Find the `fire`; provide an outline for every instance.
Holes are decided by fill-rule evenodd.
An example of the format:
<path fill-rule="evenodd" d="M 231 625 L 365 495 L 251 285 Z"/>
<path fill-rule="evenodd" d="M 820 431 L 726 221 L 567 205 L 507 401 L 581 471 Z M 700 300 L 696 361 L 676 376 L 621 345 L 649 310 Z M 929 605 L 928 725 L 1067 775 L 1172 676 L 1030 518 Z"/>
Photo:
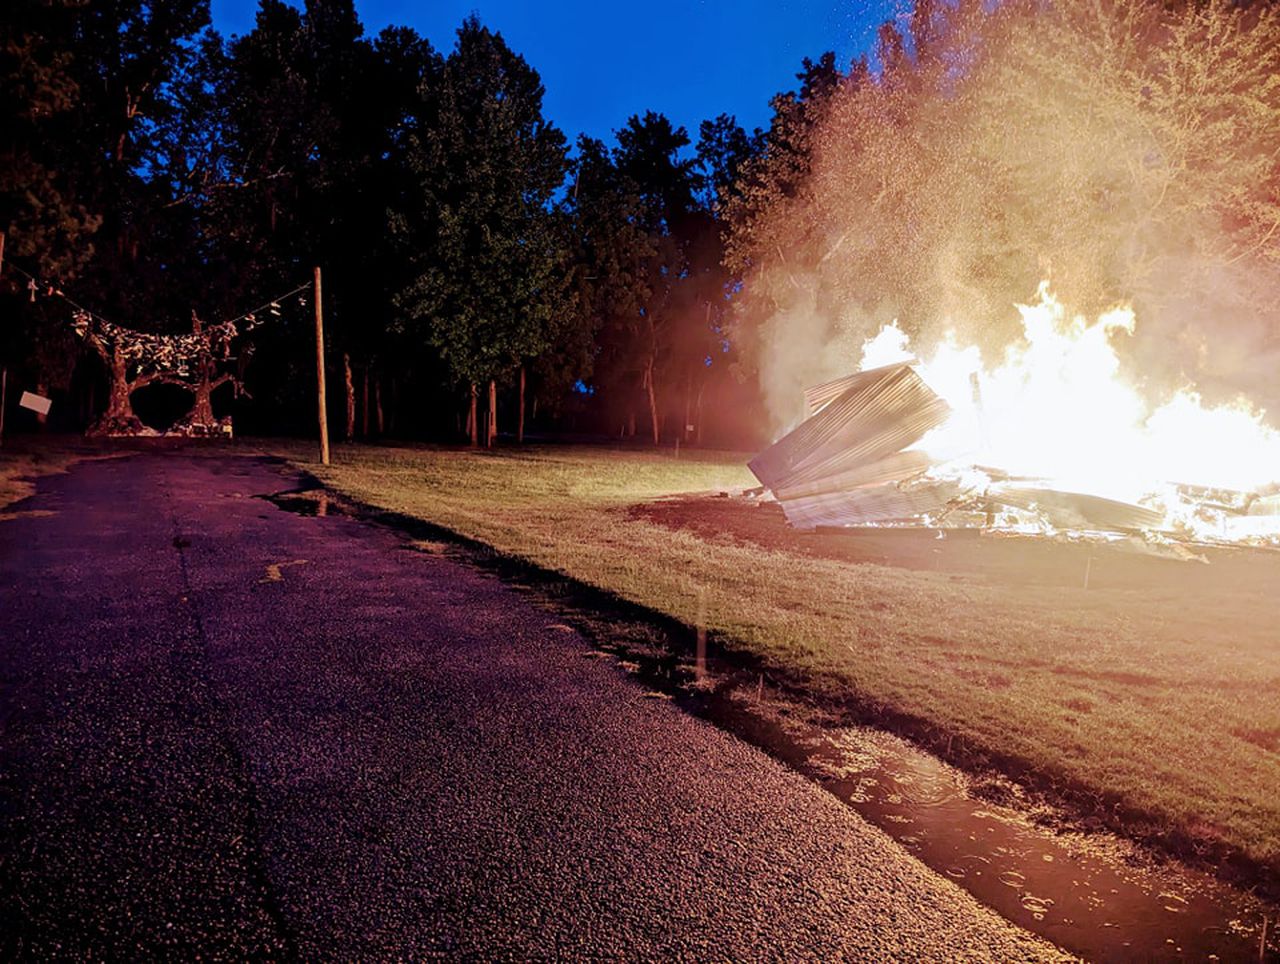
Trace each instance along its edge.
<path fill-rule="evenodd" d="M 1042 283 L 1036 304 L 1019 306 L 1024 337 L 988 368 L 977 346 L 959 345 L 952 334 L 916 360 L 916 369 L 925 382 L 953 408 L 951 418 L 911 447 L 925 452 L 933 465 L 929 477 L 959 479 L 970 492 L 997 483 L 1006 476 L 1039 482 L 1048 488 L 1134 503 L 1156 510 L 1164 517 L 1164 529 L 1197 538 L 1236 540 L 1256 536 L 1280 537 L 1280 516 L 1267 498 L 1280 490 L 1280 433 L 1265 422 L 1264 413 L 1243 400 L 1229 406 L 1207 407 L 1191 386 L 1155 406 L 1123 376 L 1117 343 L 1134 333 L 1136 320 L 1131 310 L 1119 307 L 1093 320 L 1070 314 Z M 862 370 L 913 359 L 908 336 L 893 323 L 863 345 Z"/>

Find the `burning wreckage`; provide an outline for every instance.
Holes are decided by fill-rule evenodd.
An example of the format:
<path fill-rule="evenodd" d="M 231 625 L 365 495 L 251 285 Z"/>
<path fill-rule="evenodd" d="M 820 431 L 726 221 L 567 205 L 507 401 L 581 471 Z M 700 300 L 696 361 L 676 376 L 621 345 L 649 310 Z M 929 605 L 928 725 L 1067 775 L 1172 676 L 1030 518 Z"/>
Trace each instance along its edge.
<path fill-rule="evenodd" d="M 1072 539 L 1115 540 L 1137 537 L 1150 545 L 1225 544 L 1280 547 L 1280 484 L 1263 482 L 1246 488 L 1181 483 L 1146 474 L 1166 467 L 1144 450 L 1135 455 L 1144 480 L 1127 487 L 1137 497 L 1117 498 L 1106 486 L 1068 485 L 1056 474 L 1018 473 L 987 463 L 987 455 L 1019 462 L 1012 446 L 991 445 L 992 423 L 1002 418 L 984 405 L 984 386 L 990 384 L 999 395 L 1000 373 L 986 379 L 970 365 L 961 384 L 952 371 L 947 401 L 930 386 L 920 369 L 936 377 L 938 368 L 911 358 L 869 368 L 863 370 L 805 391 L 808 418 L 748 463 L 750 469 L 781 507 L 789 524 L 798 529 L 889 527 L 984 530 L 995 533 L 1055 535 Z M 1228 456 L 1252 460 L 1253 477 L 1280 479 L 1280 464 L 1266 465 L 1275 453 L 1277 436 L 1250 413 L 1240 439 L 1218 430 L 1225 462 Z M 1197 395 L 1182 398 L 1181 425 L 1168 415 L 1163 448 L 1187 442 L 1195 427 L 1213 434 L 1212 417 L 1226 412 L 1201 409 Z M 1053 408 L 1071 413 L 1085 394 L 1100 396 L 1101 405 L 1121 403 L 1127 396 L 1106 394 L 1116 384 L 1114 366 L 1102 365 L 1101 389 L 1058 384 Z M 968 422 L 969 457 L 948 457 L 938 438 L 954 432 L 957 422 Z M 1118 433 L 1089 455 L 1105 463 L 1120 450 L 1140 450 L 1142 442 Z M 1039 333 L 1081 344 L 1079 323 L 1074 333 L 1040 327 Z M 1035 408 L 1034 399 L 1027 406 L 1007 392 L 998 398 L 1008 409 Z M 1108 412 L 1099 406 L 1094 427 L 1105 436 Z M 1027 383 L 1026 358 L 1021 360 L 1022 393 Z M 1044 303 L 1061 321 L 1061 310 L 1049 299 Z M 1027 322 L 1042 308 L 1022 309 Z M 898 334 L 897 350 L 905 349 L 906 337 Z"/>

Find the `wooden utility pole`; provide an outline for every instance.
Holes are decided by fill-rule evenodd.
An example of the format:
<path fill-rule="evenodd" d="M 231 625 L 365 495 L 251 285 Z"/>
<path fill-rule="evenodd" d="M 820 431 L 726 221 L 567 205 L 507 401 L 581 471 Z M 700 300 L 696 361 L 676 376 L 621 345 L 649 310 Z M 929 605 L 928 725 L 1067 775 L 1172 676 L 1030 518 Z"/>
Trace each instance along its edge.
<path fill-rule="evenodd" d="M 317 266 L 314 270 L 314 291 L 317 379 L 317 389 L 321 463 L 326 466 L 330 464 L 330 452 L 327 419 L 322 302 L 321 268 Z"/>

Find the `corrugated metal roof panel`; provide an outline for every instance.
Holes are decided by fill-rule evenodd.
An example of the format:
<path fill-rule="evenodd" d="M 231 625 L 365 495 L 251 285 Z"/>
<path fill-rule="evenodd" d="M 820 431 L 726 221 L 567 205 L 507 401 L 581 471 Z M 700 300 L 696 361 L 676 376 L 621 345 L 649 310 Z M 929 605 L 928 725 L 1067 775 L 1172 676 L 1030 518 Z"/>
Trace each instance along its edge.
<path fill-rule="evenodd" d="M 776 490 L 774 494 L 780 500 L 816 495 L 828 492 L 841 491 L 906 479 L 923 471 L 931 465 L 931 458 L 922 450 L 908 450 L 892 454 L 882 459 L 866 464 L 859 464 L 810 481 L 797 481 Z"/>
<path fill-rule="evenodd" d="M 950 412 L 949 406 L 930 389 L 909 365 L 901 364 L 859 373 L 846 379 L 848 386 L 840 395 L 749 463 L 749 468 L 763 484 L 775 490 L 804 483 L 886 458 L 919 440 L 928 430 L 944 422 Z"/>
<path fill-rule="evenodd" d="M 949 501 L 960 494 L 960 487 L 954 482 L 940 481 L 905 485 L 895 483 L 779 501 L 788 522 L 796 528 L 811 529 L 820 526 L 841 526 L 916 520 L 923 516 L 939 514 L 945 510 Z"/>
<path fill-rule="evenodd" d="M 1034 486 L 999 484 L 990 487 L 987 492 L 988 499 L 996 503 L 1038 513 L 1053 526 L 1064 528 L 1131 530 L 1161 528 L 1164 523 L 1163 513 L 1137 504 L 1085 494 Z"/>
<path fill-rule="evenodd" d="M 883 369 L 873 369 L 863 372 L 859 372 L 844 376 L 810 388 L 806 389 L 804 393 L 806 405 L 811 415 L 817 414 L 823 407 L 850 388 L 855 386 L 865 374 Z M 913 361 L 905 361 L 882 368 L 895 368 L 902 364 L 911 365 Z"/>

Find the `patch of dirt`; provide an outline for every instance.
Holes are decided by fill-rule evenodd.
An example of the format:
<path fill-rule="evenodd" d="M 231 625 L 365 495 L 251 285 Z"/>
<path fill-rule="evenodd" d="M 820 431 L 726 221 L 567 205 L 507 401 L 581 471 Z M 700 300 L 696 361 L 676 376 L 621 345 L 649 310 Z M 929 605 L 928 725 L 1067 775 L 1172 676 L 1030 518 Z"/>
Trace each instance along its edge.
<path fill-rule="evenodd" d="M 789 527 L 778 503 L 720 496 L 692 496 L 638 504 L 622 509 L 629 517 L 674 530 L 686 530 L 708 540 L 725 539 L 742 544 L 818 558 L 949 574 L 956 583 L 970 580 L 1015 585 L 1039 584 L 1094 589 L 1142 589 L 1182 599 L 1185 593 L 1272 593 L 1280 577 L 1280 552 L 1266 549 L 1196 546 L 1196 552 L 1212 564 L 1207 566 L 1136 552 L 1128 544 L 1071 541 L 1061 538 L 990 533 L 975 529 L 881 528 L 872 527 L 802 531 Z"/>
<path fill-rule="evenodd" d="M 51 517 L 58 514 L 54 511 L 48 510 L 20 510 L 11 512 L 0 512 L 0 521 L 4 521 L 27 518 L 38 518 Z"/>

